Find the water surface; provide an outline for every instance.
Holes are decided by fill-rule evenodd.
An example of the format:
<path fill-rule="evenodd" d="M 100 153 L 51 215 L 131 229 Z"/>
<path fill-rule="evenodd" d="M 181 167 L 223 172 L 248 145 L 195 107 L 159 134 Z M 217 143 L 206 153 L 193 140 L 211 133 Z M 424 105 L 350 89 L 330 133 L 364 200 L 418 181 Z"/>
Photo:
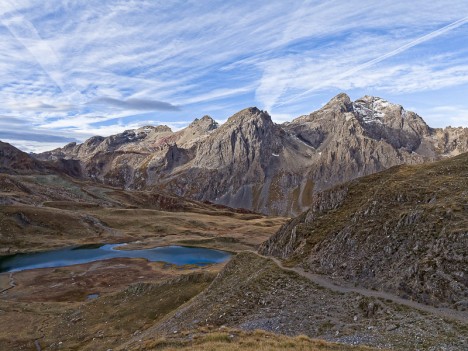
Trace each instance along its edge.
<path fill-rule="evenodd" d="M 42 252 L 18 254 L 0 257 L 0 273 L 5 272 L 12 272 L 39 268 L 56 267 L 60 267 L 86 263 L 113 258 L 142 258 L 152 261 L 160 261 L 177 265 L 193 264 L 201 266 L 208 264 L 224 262 L 230 257 L 229 253 L 223 251 L 211 249 L 195 247 L 175 246 L 167 246 L 148 249 L 136 250 L 116 250 L 116 246 L 122 246 L 122 244 L 107 244 L 103 245 L 86 245 Z"/>

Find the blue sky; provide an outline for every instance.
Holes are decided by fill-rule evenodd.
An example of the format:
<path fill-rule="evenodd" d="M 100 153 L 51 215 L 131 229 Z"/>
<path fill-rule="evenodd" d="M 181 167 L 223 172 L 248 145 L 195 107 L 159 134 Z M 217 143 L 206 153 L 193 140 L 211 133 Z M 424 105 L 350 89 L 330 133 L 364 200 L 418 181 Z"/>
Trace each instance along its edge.
<path fill-rule="evenodd" d="M 278 123 L 315 111 L 339 92 L 347 92 L 353 100 L 367 94 L 379 96 L 419 113 L 431 127 L 468 126 L 468 1 L 386 1 L 345 0 L 335 1 L 180 1 L 54 0 L 48 1 L 0 0 L 0 138 L 26 151 L 42 151 L 61 146 L 70 141 L 82 141 L 93 135 L 108 135 L 149 124 L 165 124 L 174 129 L 183 128 L 195 118 L 207 114 L 221 122 L 240 109 L 250 106 L 266 109 Z"/>

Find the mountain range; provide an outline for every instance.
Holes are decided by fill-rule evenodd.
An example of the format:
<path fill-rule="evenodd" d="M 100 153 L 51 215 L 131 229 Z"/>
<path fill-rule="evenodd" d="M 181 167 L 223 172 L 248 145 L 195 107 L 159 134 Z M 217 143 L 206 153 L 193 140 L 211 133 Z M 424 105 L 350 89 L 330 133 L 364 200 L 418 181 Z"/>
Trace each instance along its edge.
<path fill-rule="evenodd" d="M 107 137 L 92 137 L 81 144 L 71 143 L 61 148 L 36 155 L 36 159 L 57 162 L 73 162 L 75 171 L 82 177 L 110 185 L 131 189 L 156 189 L 200 201 L 207 201 L 232 207 L 239 207 L 271 215 L 296 216 L 313 205 L 313 194 L 352 179 L 381 171 L 399 164 L 418 164 L 468 152 L 468 128 L 430 128 L 419 115 L 378 97 L 366 96 L 352 102 L 347 94 L 339 94 L 319 110 L 282 124 L 275 124 L 267 112 L 254 107 L 245 109 L 235 114 L 221 125 L 208 116 L 193 121 L 188 127 L 175 132 L 166 126 L 148 126 Z"/>
<path fill-rule="evenodd" d="M 150 264 L 144 260 L 105 261 L 57 269 L 34 270 L 0 275 L 0 318 L 8 328 L 0 332 L 0 348 L 19 349 L 31 346 L 31 334 L 38 345 L 66 343 L 68 347 L 86 350 L 102 349 L 131 350 L 151 350 L 192 342 L 192 335 L 201 335 L 230 341 L 242 341 L 244 333 L 259 329 L 292 336 L 301 334 L 330 341 L 399 350 L 462 350 L 468 341 L 467 325 L 468 295 L 467 259 L 468 235 L 468 128 L 431 129 L 417 114 L 379 98 L 367 96 L 352 102 L 346 94 L 340 94 L 318 111 L 283 124 L 275 124 L 267 112 L 254 108 L 243 109 L 220 125 L 207 115 L 175 133 L 165 126 L 139 128 L 105 138 L 95 137 L 38 155 L 24 153 L 9 144 L 0 142 L 0 255 L 46 250 L 74 245 L 125 242 L 139 248 L 172 245 L 192 245 L 228 250 L 234 254 L 229 263 L 202 267 L 169 267 L 163 263 Z M 293 218 L 266 216 L 251 211 L 289 216 Z M 96 300 L 87 301 L 88 294 L 99 295 Z M 333 350 L 333 345 L 323 344 L 323 350 Z"/>

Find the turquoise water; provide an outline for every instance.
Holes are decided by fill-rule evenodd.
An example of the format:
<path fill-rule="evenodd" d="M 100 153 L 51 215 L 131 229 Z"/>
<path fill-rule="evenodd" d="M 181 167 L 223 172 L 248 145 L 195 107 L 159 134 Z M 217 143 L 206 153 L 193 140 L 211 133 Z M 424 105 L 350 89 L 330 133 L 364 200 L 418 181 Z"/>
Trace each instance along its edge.
<path fill-rule="evenodd" d="M 116 246 L 122 246 L 122 244 L 106 244 L 104 245 L 88 245 L 35 253 L 26 253 L 0 257 L 0 273 L 5 272 L 12 272 L 39 268 L 56 267 L 60 267 L 86 263 L 113 258 L 142 258 L 152 261 L 160 261 L 177 265 L 193 264 L 202 266 L 204 265 L 223 262 L 230 258 L 230 254 L 223 251 L 211 249 L 194 247 L 174 246 L 170 246 L 158 247 L 150 249 L 134 250 L 116 250 Z"/>

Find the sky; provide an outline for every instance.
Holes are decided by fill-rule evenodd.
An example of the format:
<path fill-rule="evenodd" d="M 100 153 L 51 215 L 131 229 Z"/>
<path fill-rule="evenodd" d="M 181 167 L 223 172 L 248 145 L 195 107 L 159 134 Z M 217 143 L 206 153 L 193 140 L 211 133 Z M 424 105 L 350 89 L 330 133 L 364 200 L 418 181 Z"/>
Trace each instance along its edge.
<path fill-rule="evenodd" d="M 71 141 L 80 142 L 94 135 L 106 136 L 142 126 L 165 124 L 176 130 L 184 127 L 196 118 L 209 115 L 221 122 L 244 107 L 255 106 L 268 111 L 275 122 L 281 123 L 318 109 L 340 92 L 345 92 L 354 100 L 365 95 L 378 96 L 416 112 L 432 127 L 468 126 L 468 1 L 329 0 L 325 1 L 245 1 L 73 0 L 0 0 L 0 139 L 28 152 L 38 152 L 60 147 Z"/>

